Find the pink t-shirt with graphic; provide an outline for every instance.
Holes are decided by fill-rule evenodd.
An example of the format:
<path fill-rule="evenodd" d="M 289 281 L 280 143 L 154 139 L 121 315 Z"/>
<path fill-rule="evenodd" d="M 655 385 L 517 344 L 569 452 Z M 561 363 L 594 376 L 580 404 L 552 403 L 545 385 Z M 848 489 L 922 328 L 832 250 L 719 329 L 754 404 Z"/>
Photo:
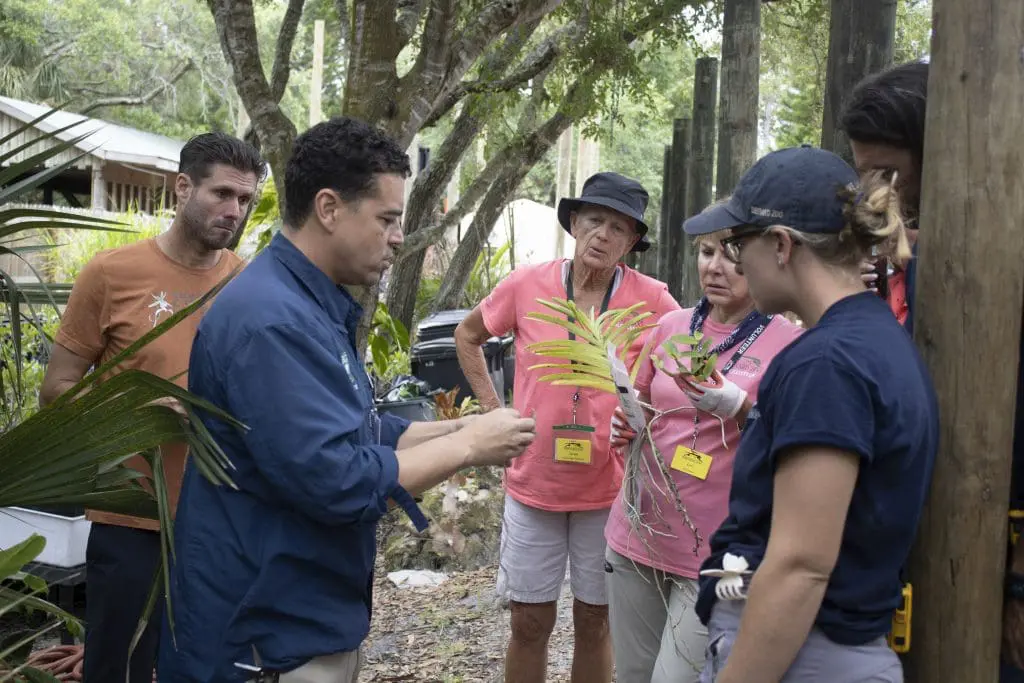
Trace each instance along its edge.
<path fill-rule="evenodd" d="M 638 509 L 649 528 L 640 525 L 640 531 L 632 529 L 626 518 L 622 496 L 615 500 L 606 527 L 606 537 L 609 547 L 618 553 L 639 563 L 687 578 L 696 579 L 702 562 L 707 557 L 710 537 L 727 516 L 734 457 L 740 436 L 736 421 L 724 420 L 724 447 L 722 423 L 714 416 L 690 408 L 663 416 L 653 426 L 652 435 L 678 490 L 679 497 L 702 540 L 695 551 L 695 536 L 678 511 L 649 449 L 645 452 L 648 461 L 643 468 Z M 776 316 L 730 370 L 727 378 L 745 390 L 754 401 L 758 385 L 772 358 L 803 331 L 781 316 Z M 650 396 L 652 406 L 659 411 L 693 405 L 671 377 L 660 371 L 649 360 L 639 372 L 636 383 L 639 392 Z M 656 331 L 655 352 L 670 369 L 673 363 L 660 348 L 663 341 L 676 334 L 688 334 L 693 308 L 665 315 Z M 684 446 L 712 457 L 706 480 L 670 467 L 678 446 Z M 703 333 L 716 342 L 726 338 L 736 327 L 732 325 L 721 325 L 707 318 Z M 717 365 L 721 370 L 742 343 L 720 354 Z M 647 470 L 655 474 L 655 480 L 651 480 Z"/>
<path fill-rule="evenodd" d="M 549 511 L 583 511 L 609 508 L 617 496 L 622 480 L 622 456 L 614 455 L 608 445 L 611 416 L 619 401 L 615 395 L 593 389 L 581 388 L 576 413 L 576 423 L 595 427 L 590 437 L 590 464 L 555 462 L 553 425 L 572 424 L 573 395 L 577 389 L 571 386 L 556 386 L 538 379 L 552 369 L 528 370 L 531 366 L 545 362 L 560 362 L 528 352 L 526 346 L 539 341 L 566 338 L 566 333 L 555 325 L 525 318 L 531 312 L 556 313 L 538 303 L 536 299 L 566 298 L 565 280 L 568 261 L 558 260 L 541 264 L 519 267 L 498 285 L 480 305 L 486 328 L 493 336 L 515 331 L 515 354 L 514 407 L 523 415 L 535 415 L 538 436 L 523 455 L 512 461 L 505 474 L 507 493 L 522 504 Z M 622 309 L 642 300 L 652 315 L 644 323 L 655 322 L 668 312 L 681 310 L 664 284 L 625 266 L 620 266 L 608 309 Z M 646 334 L 631 349 L 630 362 L 640 352 Z"/>

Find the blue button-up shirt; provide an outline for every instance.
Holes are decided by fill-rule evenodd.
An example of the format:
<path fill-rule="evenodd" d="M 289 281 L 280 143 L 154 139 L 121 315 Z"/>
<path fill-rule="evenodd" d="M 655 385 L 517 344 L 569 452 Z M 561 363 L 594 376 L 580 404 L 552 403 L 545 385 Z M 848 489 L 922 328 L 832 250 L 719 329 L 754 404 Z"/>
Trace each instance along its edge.
<path fill-rule="evenodd" d="M 189 389 L 246 424 L 244 431 L 204 414 L 201 421 L 237 468 L 230 473 L 239 490 L 213 485 L 190 465 L 186 472 L 175 525 L 176 562 L 170 579 L 177 649 L 165 624 L 159 661 L 161 683 L 243 681 L 247 675 L 232 664 L 253 661 L 253 645 L 267 669 L 287 672 L 314 657 L 357 649 L 369 631 L 376 523 L 387 511 L 389 498 L 398 501 L 422 529 L 427 522 L 398 482 L 398 463 L 394 449 L 408 422 L 388 415 L 379 418 L 374 408 L 372 388 L 353 344 L 361 308 L 308 259 L 280 233 L 220 294 L 199 326 L 190 361 Z"/>

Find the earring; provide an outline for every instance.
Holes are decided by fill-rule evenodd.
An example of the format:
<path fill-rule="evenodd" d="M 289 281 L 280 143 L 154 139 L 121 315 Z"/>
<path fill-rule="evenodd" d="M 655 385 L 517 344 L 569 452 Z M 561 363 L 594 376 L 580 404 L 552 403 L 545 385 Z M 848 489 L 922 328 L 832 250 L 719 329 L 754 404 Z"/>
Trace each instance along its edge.
<path fill-rule="evenodd" d="M 783 260 L 781 256 L 778 259 L 778 266 L 781 268 L 783 265 Z"/>

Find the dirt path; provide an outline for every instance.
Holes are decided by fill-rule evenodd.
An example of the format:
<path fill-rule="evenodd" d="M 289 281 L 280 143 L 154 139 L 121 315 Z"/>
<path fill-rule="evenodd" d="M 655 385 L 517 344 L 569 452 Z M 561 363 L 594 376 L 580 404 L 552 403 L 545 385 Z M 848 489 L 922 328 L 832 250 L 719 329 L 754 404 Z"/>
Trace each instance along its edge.
<path fill-rule="evenodd" d="M 450 574 L 447 582 L 433 589 L 399 589 L 381 576 L 375 586 L 373 624 L 365 649 L 367 660 L 360 679 L 365 683 L 412 681 L 419 683 L 501 683 L 505 649 L 509 638 L 509 612 L 498 603 L 494 591 L 495 567 L 475 571 Z M 548 681 L 554 683 L 568 683 L 572 651 L 571 596 L 566 582 L 559 603 L 559 616 L 550 646 Z"/>

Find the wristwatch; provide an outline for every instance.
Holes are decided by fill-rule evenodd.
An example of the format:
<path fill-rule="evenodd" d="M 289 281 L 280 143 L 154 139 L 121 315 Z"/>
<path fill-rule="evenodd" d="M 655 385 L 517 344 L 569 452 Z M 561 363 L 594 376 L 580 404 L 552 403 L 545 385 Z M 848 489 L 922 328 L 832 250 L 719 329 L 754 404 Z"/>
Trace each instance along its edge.
<path fill-rule="evenodd" d="M 1024 574 L 1010 571 L 1006 573 L 1005 588 L 1004 594 L 1007 599 L 1020 600 L 1024 600 Z"/>

